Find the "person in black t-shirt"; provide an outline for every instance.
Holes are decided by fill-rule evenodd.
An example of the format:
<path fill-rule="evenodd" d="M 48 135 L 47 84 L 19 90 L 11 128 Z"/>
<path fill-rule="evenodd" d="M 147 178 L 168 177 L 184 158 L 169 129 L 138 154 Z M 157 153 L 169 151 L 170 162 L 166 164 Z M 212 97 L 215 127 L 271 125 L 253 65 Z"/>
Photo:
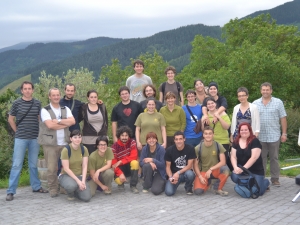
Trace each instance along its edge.
<path fill-rule="evenodd" d="M 194 172 L 191 170 L 193 162 L 196 157 L 195 151 L 193 147 L 189 145 L 185 145 L 185 137 L 183 132 L 177 131 L 174 135 L 174 139 L 175 145 L 170 146 L 166 150 L 165 156 L 166 166 L 166 171 L 168 178 L 165 189 L 165 193 L 168 197 L 174 195 L 180 183 L 185 183 L 185 189 L 187 194 L 189 195 L 193 194 L 192 187 L 193 187 L 193 183 L 195 176 Z"/>

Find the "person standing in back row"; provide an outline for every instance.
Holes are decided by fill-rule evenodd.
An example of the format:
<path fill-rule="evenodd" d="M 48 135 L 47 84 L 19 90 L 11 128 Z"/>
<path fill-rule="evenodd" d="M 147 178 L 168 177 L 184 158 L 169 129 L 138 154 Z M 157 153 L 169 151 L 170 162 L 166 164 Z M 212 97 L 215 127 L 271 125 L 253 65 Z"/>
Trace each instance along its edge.
<path fill-rule="evenodd" d="M 165 97 L 166 93 L 171 92 L 173 92 L 175 95 L 176 101 L 176 105 L 183 106 L 184 104 L 183 91 L 183 87 L 180 82 L 176 81 L 175 80 L 176 70 L 173 66 L 169 66 L 165 69 L 165 73 L 167 77 L 167 81 L 161 84 L 159 88 L 160 95 L 159 96 L 159 101 L 165 104 L 166 104 L 165 99 Z"/>
<path fill-rule="evenodd" d="M 142 101 L 146 99 L 146 98 L 143 94 L 144 87 L 148 84 L 152 84 L 152 79 L 148 76 L 144 74 L 143 75 L 144 67 L 144 62 L 140 60 L 135 60 L 133 64 L 133 67 L 135 71 L 135 73 L 126 80 L 126 85 L 130 90 L 130 100 L 133 100 L 140 103 Z"/>

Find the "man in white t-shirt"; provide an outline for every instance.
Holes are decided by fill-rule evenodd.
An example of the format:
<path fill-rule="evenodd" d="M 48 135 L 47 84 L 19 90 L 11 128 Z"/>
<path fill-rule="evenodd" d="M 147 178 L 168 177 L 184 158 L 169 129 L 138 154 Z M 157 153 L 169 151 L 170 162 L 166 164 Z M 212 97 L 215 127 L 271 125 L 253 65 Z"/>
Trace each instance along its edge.
<path fill-rule="evenodd" d="M 45 107 L 41 109 L 41 118 L 42 122 L 40 123 L 39 136 L 38 141 L 43 147 L 45 160 L 46 160 L 48 170 L 47 171 L 47 177 L 49 189 L 51 197 L 55 197 L 58 196 L 58 187 L 57 170 L 58 166 L 57 163 L 60 156 L 61 152 L 65 145 L 70 142 L 69 135 L 69 127 L 75 124 L 75 120 L 69 108 L 65 106 L 60 106 L 59 102 L 61 97 L 59 89 L 55 88 L 49 89 L 49 96 L 50 104 Z"/>
<path fill-rule="evenodd" d="M 152 84 L 152 79 L 148 76 L 144 74 L 143 73 L 144 69 L 144 65 L 143 61 L 139 60 L 135 60 L 133 64 L 133 67 L 135 71 L 135 73 L 126 80 L 126 85 L 130 90 L 130 100 L 133 100 L 140 103 L 142 101 L 146 99 L 144 95 L 143 94 L 143 90 L 146 85 L 151 84 Z"/>

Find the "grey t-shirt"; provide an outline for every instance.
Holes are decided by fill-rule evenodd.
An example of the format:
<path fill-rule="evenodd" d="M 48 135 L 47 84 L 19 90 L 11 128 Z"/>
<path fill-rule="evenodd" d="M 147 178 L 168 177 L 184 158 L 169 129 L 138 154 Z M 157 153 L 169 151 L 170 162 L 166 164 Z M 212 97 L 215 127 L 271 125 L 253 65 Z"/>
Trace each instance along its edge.
<path fill-rule="evenodd" d="M 165 98 L 164 100 L 165 95 L 169 92 L 173 92 L 175 94 L 176 98 L 176 104 L 180 106 L 182 105 L 179 103 L 179 99 L 180 93 L 178 91 L 176 82 L 172 83 L 174 84 L 169 84 L 168 82 L 164 82 L 166 83 L 165 87 L 164 92 L 162 90 L 162 87 L 163 83 L 161 84 L 159 88 L 159 92 L 161 92 L 163 92 L 163 102 L 164 106 L 165 104 Z M 179 84 L 180 88 L 180 92 L 183 92 L 183 87 L 180 82 Z"/>
<path fill-rule="evenodd" d="M 130 89 L 130 99 L 140 103 L 142 101 L 146 99 L 143 94 L 143 90 L 146 84 L 152 84 L 152 79 L 148 76 L 144 74 L 140 77 L 138 77 L 134 74 L 128 78 L 126 82 L 126 86 Z"/>

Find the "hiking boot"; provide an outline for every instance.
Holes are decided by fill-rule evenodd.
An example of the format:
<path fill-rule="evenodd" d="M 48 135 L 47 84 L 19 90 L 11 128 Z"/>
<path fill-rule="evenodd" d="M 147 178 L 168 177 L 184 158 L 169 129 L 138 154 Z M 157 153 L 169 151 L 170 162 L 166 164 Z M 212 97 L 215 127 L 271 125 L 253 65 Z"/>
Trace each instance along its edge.
<path fill-rule="evenodd" d="M 120 184 L 122 185 L 118 185 L 118 189 L 122 191 L 126 190 L 125 189 L 124 183 Z"/>
<path fill-rule="evenodd" d="M 130 188 L 132 193 L 137 194 L 139 193 L 138 188 L 137 190 L 136 186 L 131 186 Z"/>
<path fill-rule="evenodd" d="M 193 191 L 191 190 L 187 190 L 186 193 L 188 195 L 193 195 Z"/>
<path fill-rule="evenodd" d="M 60 190 L 59 193 L 61 194 L 63 194 L 67 195 L 67 193 L 65 189 L 64 188 L 60 186 Z"/>
<path fill-rule="evenodd" d="M 7 194 L 6 199 L 6 201 L 11 201 L 15 198 L 14 197 L 12 193 L 8 193 L 10 194 Z"/>
<path fill-rule="evenodd" d="M 143 188 L 142 192 L 144 193 L 148 193 L 149 191 L 149 189 Z"/>
<path fill-rule="evenodd" d="M 228 192 L 222 190 L 218 190 L 214 192 L 216 193 L 215 194 L 223 196 L 228 196 Z"/>
<path fill-rule="evenodd" d="M 74 194 L 68 194 L 67 200 L 71 201 L 75 200 Z"/>
<path fill-rule="evenodd" d="M 50 190 L 50 196 L 53 198 L 58 196 L 58 194 L 57 190 Z"/>
<path fill-rule="evenodd" d="M 278 180 L 274 180 L 276 181 L 272 181 L 272 185 L 278 187 L 280 187 L 281 184 L 280 183 Z"/>
<path fill-rule="evenodd" d="M 111 189 L 107 189 L 109 190 L 105 190 L 104 193 L 106 195 L 111 195 Z"/>

